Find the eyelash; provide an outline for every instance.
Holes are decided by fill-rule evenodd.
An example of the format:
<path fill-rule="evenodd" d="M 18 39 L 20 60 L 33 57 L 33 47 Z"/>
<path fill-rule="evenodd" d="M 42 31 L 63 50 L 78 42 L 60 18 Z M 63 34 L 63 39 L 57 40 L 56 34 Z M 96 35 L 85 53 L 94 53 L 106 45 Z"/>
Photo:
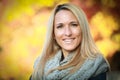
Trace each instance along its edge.
<path fill-rule="evenodd" d="M 76 23 L 71 23 L 70 25 L 74 27 L 77 27 L 79 25 Z M 56 28 L 58 29 L 63 27 L 63 25 L 58 25 Z"/>
<path fill-rule="evenodd" d="M 61 25 L 59 26 L 56 27 L 58 28 L 62 28 L 64 26 Z"/>
<path fill-rule="evenodd" d="M 76 23 L 70 25 L 74 26 L 78 26 L 78 24 Z"/>

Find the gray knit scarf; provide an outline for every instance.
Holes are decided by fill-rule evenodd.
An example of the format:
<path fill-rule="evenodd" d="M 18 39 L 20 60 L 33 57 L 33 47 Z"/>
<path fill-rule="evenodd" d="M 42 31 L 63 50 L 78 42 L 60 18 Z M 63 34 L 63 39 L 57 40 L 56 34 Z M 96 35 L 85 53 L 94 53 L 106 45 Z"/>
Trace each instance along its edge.
<path fill-rule="evenodd" d="M 73 74 L 68 74 L 71 69 L 75 67 L 67 68 L 69 69 L 59 70 L 55 70 L 49 74 L 47 75 L 43 75 L 45 76 L 40 80 L 88 80 L 90 78 L 100 74 L 101 73 L 105 72 L 107 71 L 109 67 L 102 55 L 98 55 L 100 56 L 96 56 L 98 57 L 94 59 L 89 59 L 89 58 L 85 60 L 85 61 L 82 65 L 80 69 L 78 70 Z M 60 51 L 58 51 L 56 55 L 46 63 L 44 71 L 45 74 L 47 74 L 45 73 L 52 69 L 57 67 L 60 66 L 64 65 L 69 62 L 72 57 L 73 57 L 74 53 L 69 54 L 62 62 L 61 60 L 62 52 Z M 38 59 L 35 63 L 35 65 L 37 64 L 39 60 Z"/>

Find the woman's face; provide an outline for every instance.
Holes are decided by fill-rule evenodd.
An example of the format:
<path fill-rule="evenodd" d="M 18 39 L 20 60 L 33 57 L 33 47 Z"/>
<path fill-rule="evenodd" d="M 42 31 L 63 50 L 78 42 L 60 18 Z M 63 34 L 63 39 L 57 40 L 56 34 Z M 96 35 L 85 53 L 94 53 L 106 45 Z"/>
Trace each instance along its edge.
<path fill-rule="evenodd" d="M 68 53 L 75 50 L 79 45 L 81 42 L 81 31 L 79 23 L 77 19 L 73 14 L 71 11 L 67 10 L 60 10 L 60 11 L 56 13 L 54 21 L 54 36 L 59 46 L 61 47 L 63 52 L 67 52 Z"/>

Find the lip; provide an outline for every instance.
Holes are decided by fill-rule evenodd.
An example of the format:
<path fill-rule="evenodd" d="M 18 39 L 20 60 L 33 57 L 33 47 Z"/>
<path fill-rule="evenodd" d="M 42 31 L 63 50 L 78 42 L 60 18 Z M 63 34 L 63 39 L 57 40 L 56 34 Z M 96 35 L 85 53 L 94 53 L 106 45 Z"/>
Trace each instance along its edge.
<path fill-rule="evenodd" d="M 75 38 L 66 38 L 62 40 L 66 43 L 72 43 L 73 42 Z"/>

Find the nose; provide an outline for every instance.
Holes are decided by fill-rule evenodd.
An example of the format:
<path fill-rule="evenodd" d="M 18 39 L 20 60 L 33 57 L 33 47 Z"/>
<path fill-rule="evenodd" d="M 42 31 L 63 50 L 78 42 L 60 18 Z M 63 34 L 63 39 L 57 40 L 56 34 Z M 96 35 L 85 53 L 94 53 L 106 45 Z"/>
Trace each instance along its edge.
<path fill-rule="evenodd" d="M 66 27 L 65 29 L 65 33 L 64 31 L 65 36 L 69 36 L 68 37 L 72 35 L 72 31 L 70 27 Z"/>

